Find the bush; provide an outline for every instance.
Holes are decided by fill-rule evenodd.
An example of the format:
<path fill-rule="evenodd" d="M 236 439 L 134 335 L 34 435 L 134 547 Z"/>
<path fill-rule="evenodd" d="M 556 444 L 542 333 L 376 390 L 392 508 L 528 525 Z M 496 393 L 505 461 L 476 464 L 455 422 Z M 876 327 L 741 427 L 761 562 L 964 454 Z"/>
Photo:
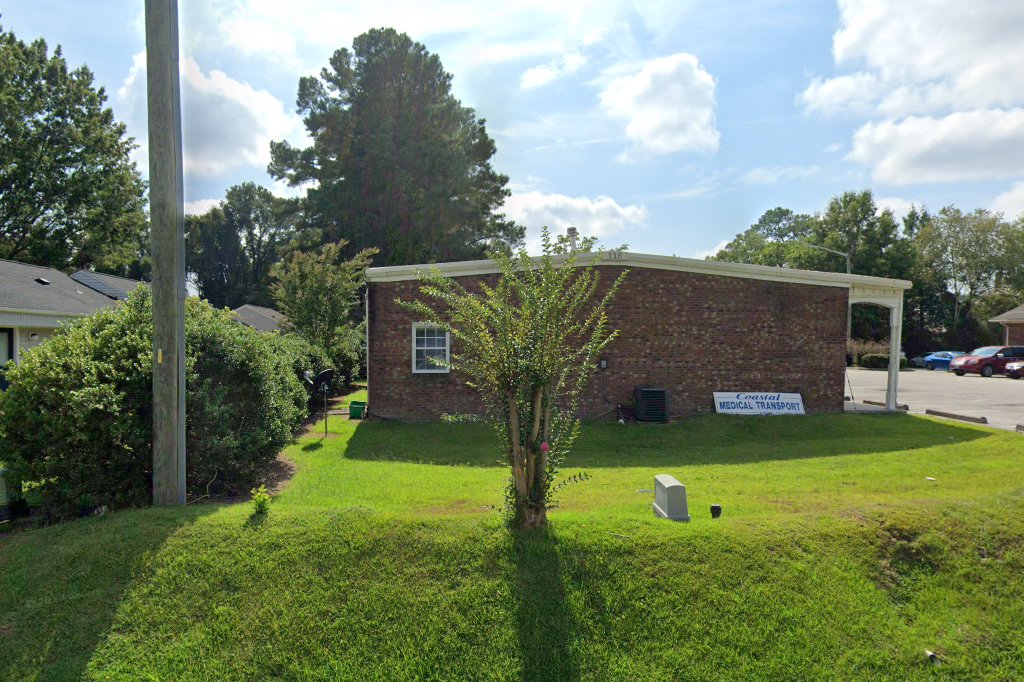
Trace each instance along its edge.
<path fill-rule="evenodd" d="M 271 497 L 265 485 L 262 485 L 251 490 L 251 503 L 254 515 L 265 515 L 269 510 Z"/>
<path fill-rule="evenodd" d="M 293 374 L 307 387 L 303 373 L 308 370 L 315 375 L 327 369 L 336 369 L 335 365 L 330 356 L 327 352 L 311 343 L 297 333 L 288 332 L 270 335 L 271 343 L 277 346 L 279 352 L 287 355 L 291 362 Z"/>
<path fill-rule="evenodd" d="M 864 368 L 879 369 L 887 369 L 889 365 L 889 358 L 888 354 L 872 353 L 861 355 L 860 362 L 860 366 Z M 908 362 L 905 358 L 901 358 L 900 363 L 900 368 L 907 368 Z"/>
<path fill-rule="evenodd" d="M 889 349 L 889 344 L 885 342 L 855 339 L 850 339 L 847 344 L 848 346 L 848 353 L 852 355 L 854 363 L 860 365 L 862 356 L 869 354 L 875 354 L 888 355 Z"/>
<path fill-rule="evenodd" d="M 152 326 L 150 293 L 141 287 L 126 302 L 63 328 L 43 344 L 22 354 L 22 363 L 8 371 L 10 387 L 0 398 L 0 438 L 4 439 L 2 458 L 13 468 L 16 478 L 38 493 L 48 512 L 59 517 L 75 516 L 81 509 L 105 505 L 113 508 L 148 504 L 151 499 L 152 455 Z M 189 492 L 242 494 L 269 469 L 281 447 L 288 443 L 306 413 L 308 392 L 296 374 L 310 356 L 307 345 L 257 332 L 236 322 L 227 311 L 217 310 L 196 298 L 186 301 L 187 479 Z"/>

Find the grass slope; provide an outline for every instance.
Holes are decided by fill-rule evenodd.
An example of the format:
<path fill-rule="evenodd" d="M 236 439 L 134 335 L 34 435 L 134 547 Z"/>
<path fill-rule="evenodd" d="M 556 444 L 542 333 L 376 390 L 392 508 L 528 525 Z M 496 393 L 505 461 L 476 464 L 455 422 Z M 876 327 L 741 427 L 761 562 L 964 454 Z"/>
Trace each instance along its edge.
<path fill-rule="evenodd" d="M 1024 674 L 1024 439 L 1014 434 L 908 417 L 837 415 L 778 419 L 702 417 L 667 426 L 589 425 L 573 462 L 593 478 L 563 491 L 548 533 L 510 533 L 492 507 L 501 501 L 507 472 L 496 463 L 491 435 L 480 425 L 410 425 L 330 420 L 331 437 L 305 436 L 287 451 L 299 470 L 261 522 L 243 505 L 129 511 L 0 538 L 0 679 L 495 679 L 925 679 L 1011 679 Z M 652 475 L 672 472 L 689 486 L 692 524 L 655 521 L 649 509 Z M 925 648 L 941 652 L 946 664 L 934 669 L 924 658 Z M 711 501 L 723 504 L 724 517 L 713 522 L 706 511 Z"/>

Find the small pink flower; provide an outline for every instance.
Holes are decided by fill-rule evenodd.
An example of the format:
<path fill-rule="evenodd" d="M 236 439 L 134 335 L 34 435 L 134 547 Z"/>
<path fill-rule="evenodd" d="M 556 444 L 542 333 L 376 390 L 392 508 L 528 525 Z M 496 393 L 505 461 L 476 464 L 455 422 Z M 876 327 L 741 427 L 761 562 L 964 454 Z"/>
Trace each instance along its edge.
<path fill-rule="evenodd" d="M 545 441 L 540 444 L 540 450 L 545 453 L 546 453 L 550 450 L 548 443 Z"/>

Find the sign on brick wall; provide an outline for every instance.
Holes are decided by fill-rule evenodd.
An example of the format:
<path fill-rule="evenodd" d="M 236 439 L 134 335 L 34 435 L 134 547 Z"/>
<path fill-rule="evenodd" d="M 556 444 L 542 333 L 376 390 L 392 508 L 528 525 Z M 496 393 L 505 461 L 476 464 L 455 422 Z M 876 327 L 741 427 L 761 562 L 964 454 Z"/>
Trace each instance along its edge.
<path fill-rule="evenodd" d="M 780 393 L 714 392 L 715 408 L 718 413 L 731 414 L 764 415 L 804 414 L 804 407 L 801 393 Z"/>

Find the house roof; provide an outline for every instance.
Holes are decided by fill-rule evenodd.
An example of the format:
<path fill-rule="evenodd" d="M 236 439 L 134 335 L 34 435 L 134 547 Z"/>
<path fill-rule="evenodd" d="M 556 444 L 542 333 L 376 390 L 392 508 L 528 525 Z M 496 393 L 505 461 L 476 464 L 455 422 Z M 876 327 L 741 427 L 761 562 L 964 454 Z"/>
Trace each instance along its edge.
<path fill-rule="evenodd" d="M 115 300 L 124 300 L 130 292 L 143 283 L 137 280 L 84 270 L 80 270 L 69 276 L 74 280 L 91 288 Z"/>
<path fill-rule="evenodd" d="M 55 269 L 0 259 L 0 311 L 16 313 L 45 314 L 70 317 L 80 317 L 88 315 L 103 307 L 114 305 L 113 300 Z"/>
<path fill-rule="evenodd" d="M 265 332 L 279 330 L 282 324 L 287 319 L 285 315 L 273 309 L 249 304 L 246 304 L 237 308 L 232 311 L 238 320 L 238 321 L 259 331 Z"/>
<path fill-rule="evenodd" d="M 578 265 L 585 265 L 596 259 L 603 265 L 624 266 L 632 268 L 648 268 L 752 279 L 798 283 L 847 288 L 866 287 L 903 291 L 912 288 L 912 282 L 905 280 L 841 273 L 813 271 L 776 267 L 625 252 L 578 253 Z M 367 270 L 366 277 L 368 282 L 387 282 L 417 279 L 420 272 L 436 272 L 451 277 L 493 274 L 499 272 L 493 260 L 478 260 L 446 263 L 397 266 L 371 268 Z M 564 260 L 567 256 L 555 256 L 556 260 Z"/>
<path fill-rule="evenodd" d="M 990 322 L 1009 323 L 1024 323 L 1024 305 L 1021 305 L 1002 314 L 994 318 L 990 319 Z"/>

